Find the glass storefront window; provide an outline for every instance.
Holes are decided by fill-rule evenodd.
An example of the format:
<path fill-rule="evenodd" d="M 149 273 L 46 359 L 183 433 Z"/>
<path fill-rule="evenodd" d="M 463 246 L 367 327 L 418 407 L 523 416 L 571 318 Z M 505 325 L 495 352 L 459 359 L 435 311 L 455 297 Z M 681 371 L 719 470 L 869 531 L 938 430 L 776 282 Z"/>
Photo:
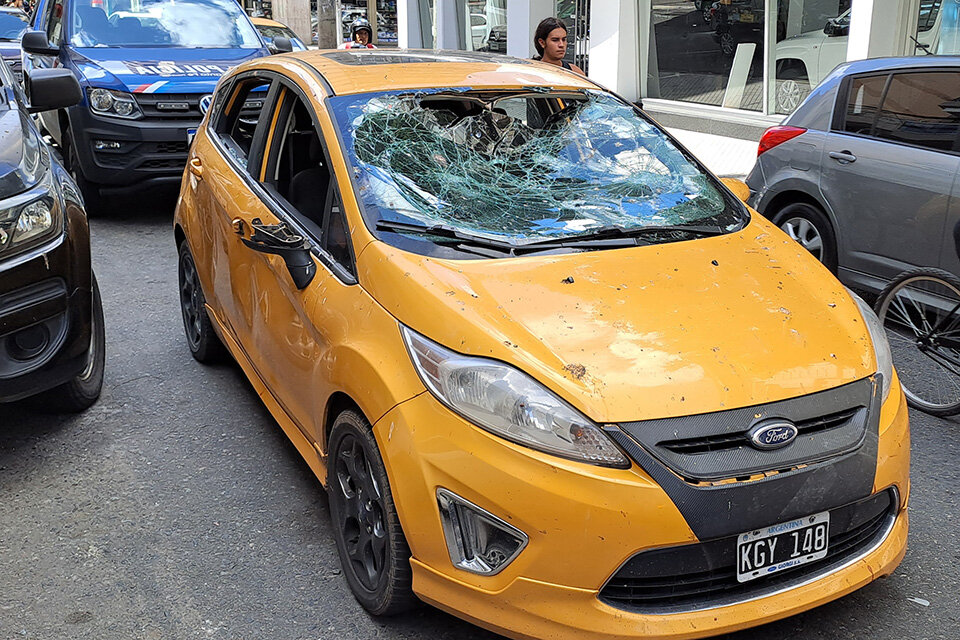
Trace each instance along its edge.
<path fill-rule="evenodd" d="M 764 0 L 652 0 L 652 18 L 654 41 L 651 45 L 647 95 L 651 97 L 758 111 L 763 109 Z"/>
<path fill-rule="evenodd" d="M 464 18 L 462 24 L 465 31 L 464 36 L 465 50 L 478 51 L 506 54 L 507 48 L 507 30 L 506 7 L 507 0 L 465 0 L 462 6 Z"/>
<path fill-rule="evenodd" d="M 850 25 L 850 0 L 778 0 L 778 25 L 784 38 L 778 38 L 775 56 L 775 113 L 790 114 L 819 82 L 839 64 L 847 60 L 847 48 Z"/>
<path fill-rule="evenodd" d="M 373 42 L 377 47 L 396 47 L 398 42 L 397 29 L 397 17 L 396 0 L 368 0 L 350 0 L 340 2 L 340 26 L 342 39 L 345 43 L 351 39 L 350 26 L 352 22 L 358 18 L 366 18 L 375 28 L 377 34 Z"/>
<path fill-rule="evenodd" d="M 589 73 L 589 28 L 590 0 L 556 0 L 555 7 L 555 15 L 564 22 L 568 30 L 568 46 L 564 59 L 568 63 L 579 66 L 585 73 Z"/>

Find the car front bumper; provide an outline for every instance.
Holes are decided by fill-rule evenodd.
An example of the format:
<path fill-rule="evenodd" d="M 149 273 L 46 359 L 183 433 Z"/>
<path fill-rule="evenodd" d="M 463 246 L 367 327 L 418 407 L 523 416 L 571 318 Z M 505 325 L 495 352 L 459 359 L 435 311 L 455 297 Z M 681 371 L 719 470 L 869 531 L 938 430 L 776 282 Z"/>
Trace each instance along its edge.
<path fill-rule="evenodd" d="M 814 571 L 784 588 L 752 595 L 722 606 L 693 607 L 677 613 L 642 613 L 609 605 L 600 599 L 601 589 L 630 558 L 647 549 L 697 544 L 698 540 L 669 496 L 635 464 L 630 470 L 607 469 L 551 457 L 510 443 L 462 421 L 426 392 L 392 409 L 373 427 L 385 459 L 402 525 L 412 552 L 413 588 L 420 598 L 440 608 L 509 637 L 590 640 L 621 638 L 699 638 L 746 628 L 799 613 L 849 593 L 894 570 L 905 554 L 908 524 L 909 472 L 909 430 L 906 404 L 900 391 L 893 391 L 881 410 L 874 494 L 895 487 L 897 500 L 892 504 L 889 525 L 873 544 L 828 573 Z M 455 568 L 447 555 L 435 493 L 440 486 L 485 509 L 528 535 L 529 541 L 522 553 L 498 575 L 480 576 Z"/>
<path fill-rule="evenodd" d="M 0 258 L 0 402 L 15 401 L 55 387 L 80 374 L 86 366 L 91 337 L 92 303 L 92 277 L 86 216 L 77 208 L 69 207 L 66 217 L 67 230 L 49 242 L 23 254 Z M 25 350 L 23 345 L 36 347 Z"/>
<path fill-rule="evenodd" d="M 138 190 L 146 186 L 177 187 L 183 173 L 188 151 L 188 131 L 198 128 L 199 120 L 133 120 L 111 119 L 92 115 L 86 106 L 77 106 L 70 111 L 70 122 L 83 174 L 86 179 L 112 191 Z M 95 149 L 97 142 L 103 142 L 106 146 L 119 145 L 119 148 Z"/>

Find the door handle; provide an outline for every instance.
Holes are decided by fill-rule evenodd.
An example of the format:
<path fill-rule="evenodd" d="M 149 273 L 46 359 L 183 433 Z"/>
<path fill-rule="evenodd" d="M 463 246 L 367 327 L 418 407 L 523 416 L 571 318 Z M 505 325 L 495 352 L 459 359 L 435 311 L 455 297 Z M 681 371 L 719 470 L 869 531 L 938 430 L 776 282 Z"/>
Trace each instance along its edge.
<path fill-rule="evenodd" d="M 828 153 L 828 156 L 842 164 L 846 164 L 854 162 L 858 159 L 856 156 L 848 151 L 845 150 L 840 152 L 832 151 Z"/>
<path fill-rule="evenodd" d="M 198 178 L 202 178 L 203 170 L 202 161 L 197 157 L 192 157 L 188 162 L 188 167 L 190 172 Z"/>

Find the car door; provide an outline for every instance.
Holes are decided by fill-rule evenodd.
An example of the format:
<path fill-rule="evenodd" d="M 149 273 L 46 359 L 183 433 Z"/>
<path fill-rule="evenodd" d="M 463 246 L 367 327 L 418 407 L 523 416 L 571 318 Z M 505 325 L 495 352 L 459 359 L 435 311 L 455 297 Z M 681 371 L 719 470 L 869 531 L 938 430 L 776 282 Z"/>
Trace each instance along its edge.
<path fill-rule="evenodd" d="M 199 237 L 191 246 L 201 278 L 208 290 L 207 302 L 229 333 L 245 348 L 249 340 L 251 321 L 236 304 L 236 297 L 245 293 L 249 286 L 250 255 L 236 246 L 239 242 L 233 223 L 241 214 L 255 216 L 269 214 L 247 183 L 253 180 L 248 177 L 248 166 L 259 167 L 268 124 L 261 121 L 261 110 L 269 110 L 263 103 L 275 100 L 278 89 L 274 79 L 257 74 L 239 77 L 216 92 L 207 125 L 194 140 L 188 157 L 184 199 L 190 198 L 205 218 L 198 229 Z"/>
<path fill-rule="evenodd" d="M 67 8 L 66 0 L 47 0 L 37 8 L 32 29 L 44 31 L 51 45 L 56 46 L 62 46 L 65 23 L 65 16 Z M 51 68 L 59 66 L 60 62 L 58 56 L 30 54 L 22 52 L 22 70 L 26 79 L 34 68 Z M 58 143 L 62 141 L 58 111 L 48 111 L 38 114 L 40 121 Z"/>
<path fill-rule="evenodd" d="M 332 167 L 331 150 L 338 147 L 328 143 L 320 123 L 329 121 L 310 95 L 323 95 L 320 87 L 303 87 L 289 78 L 284 78 L 270 119 L 272 123 L 258 180 L 262 198 L 278 220 L 308 240 L 317 271 L 307 289 L 298 292 L 281 260 L 258 263 L 253 275 L 262 293 L 262 300 L 248 299 L 245 303 L 260 305 L 254 313 L 253 338 L 263 359 L 263 374 L 275 390 L 278 398 L 317 445 L 324 446 L 324 410 L 327 398 L 341 384 L 330 378 L 334 360 L 344 351 L 351 338 L 351 318 L 363 313 L 373 303 L 356 283 L 354 258 L 338 185 L 350 183 L 344 175 L 339 181 Z"/>
<path fill-rule="evenodd" d="M 849 77 L 840 91 L 833 126 L 826 137 L 821 162 L 820 186 L 823 196 L 836 216 L 840 270 L 854 270 L 887 280 L 913 266 L 938 264 L 947 209 L 960 162 L 957 155 L 958 121 L 953 102 L 960 94 L 960 75 L 955 70 L 909 71 Z"/>

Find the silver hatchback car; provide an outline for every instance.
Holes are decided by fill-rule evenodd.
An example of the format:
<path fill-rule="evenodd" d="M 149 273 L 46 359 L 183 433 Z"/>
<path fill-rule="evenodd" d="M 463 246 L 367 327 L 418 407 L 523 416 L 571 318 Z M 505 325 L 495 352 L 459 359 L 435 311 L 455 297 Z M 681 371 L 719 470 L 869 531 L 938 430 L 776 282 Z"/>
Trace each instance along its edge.
<path fill-rule="evenodd" d="M 761 138 L 757 162 L 746 181 L 751 190 L 750 204 L 793 237 L 850 286 L 877 292 L 901 271 L 920 266 L 937 266 L 960 276 L 960 263 L 953 238 L 960 224 L 960 57 L 931 56 L 876 59 L 840 64 L 781 125 L 770 129 Z"/>

